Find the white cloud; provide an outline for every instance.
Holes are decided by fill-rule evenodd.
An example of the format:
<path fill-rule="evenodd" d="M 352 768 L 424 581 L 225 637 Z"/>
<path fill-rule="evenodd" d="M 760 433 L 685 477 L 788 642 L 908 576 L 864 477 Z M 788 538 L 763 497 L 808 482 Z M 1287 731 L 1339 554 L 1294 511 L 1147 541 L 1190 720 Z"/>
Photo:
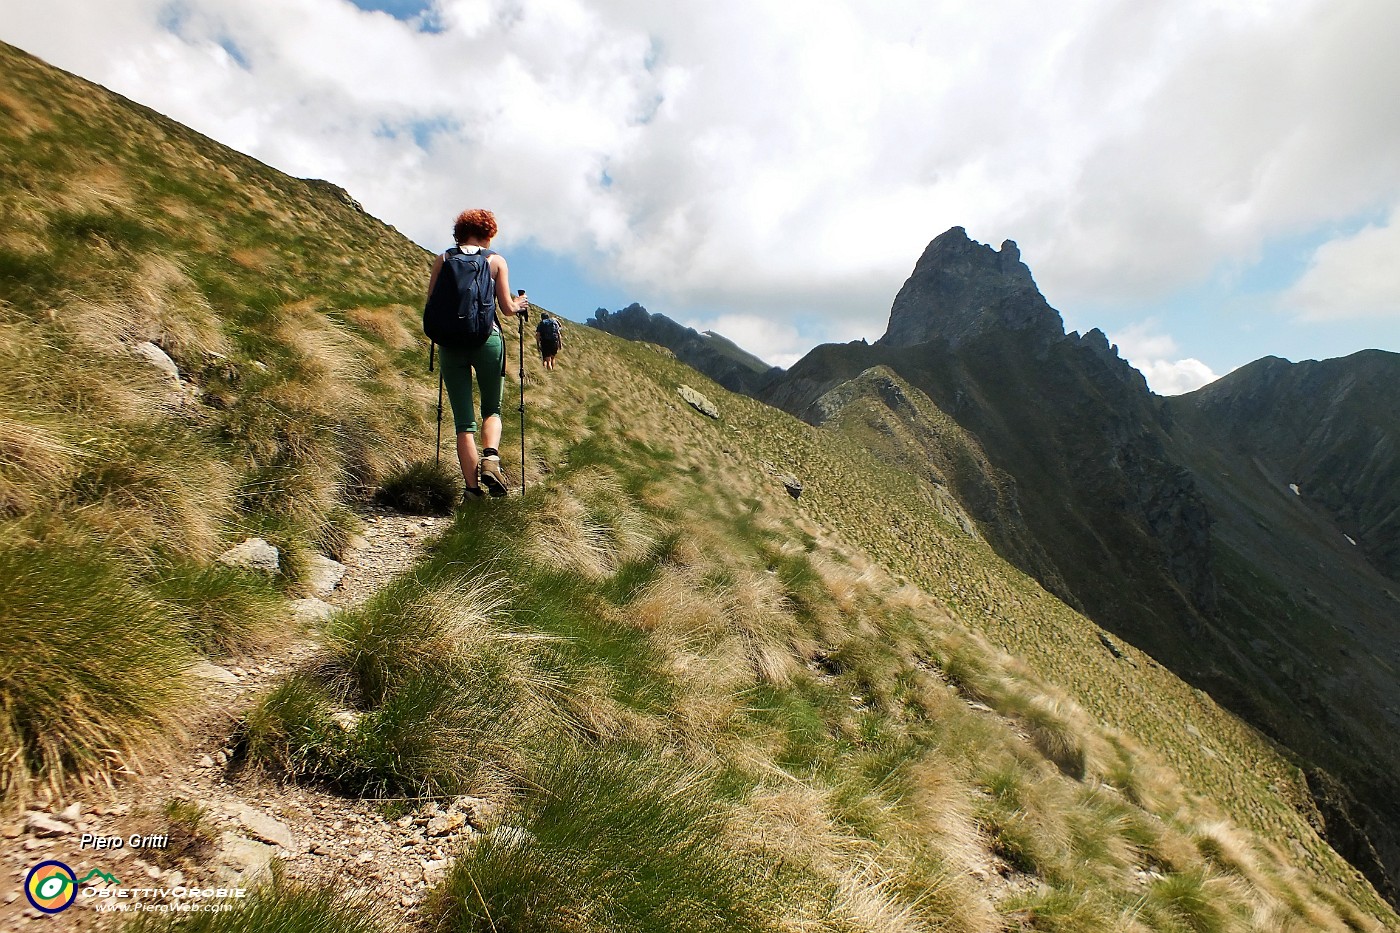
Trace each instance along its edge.
<path fill-rule="evenodd" d="M 503 248 L 526 239 L 604 273 L 656 306 L 707 308 L 801 325 L 805 339 L 882 333 L 890 302 L 929 239 L 956 223 L 984 242 L 1016 239 L 1053 305 L 1147 301 L 1206 278 L 1219 262 L 1256 257 L 1268 239 L 1328 224 L 1400 198 L 1400 123 L 1392 96 L 1400 81 L 1400 5 L 1388 0 L 1269 0 L 1223 5 L 1216 0 L 1009 0 L 993 6 L 968 0 L 888 0 L 876 14 L 850 0 L 716 0 L 703 4 L 659 4 L 628 0 L 436 0 L 436 33 L 337 0 L 120 0 L 0 1 L 7 9 L 0 35 L 292 173 L 329 178 L 425 246 L 442 246 L 451 216 L 467 203 L 493 206 L 501 217 Z M 1320 251 L 1316 276 L 1323 283 L 1356 268 Z M 797 347 L 760 334 L 780 357 Z"/>
<path fill-rule="evenodd" d="M 1114 331 L 1113 340 L 1119 348 L 1120 355 L 1129 360 L 1142 359 L 1160 359 L 1178 353 L 1177 341 L 1168 334 L 1154 332 L 1158 325 L 1154 319 L 1130 325 L 1124 328 Z"/>
<path fill-rule="evenodd" d="M 1387 317 L 1400 320 L 1400 252 L 1400 206 L 1397 206 L 1385 223 L 1367 226 L 1353 235 L 1322 244 L 1314 253 L 1306 270 L 1300 278 L 1282 297 L 1282 304 L 1311 320 L 1330 320 L 1342 318 Z"/>
<path fill-rule="evenodd" d="M 1151 389 L 1157 394 L 1167 396 L 1187 393 L 1213 382 L 1220 378 L 1204 363 L 1192 357 L 1173 361 L 1165 360 L 1151 360 L 1135 365 L 1146 379 Z"/>
<path fill-rule="evenodd" d="M 1153 391 L 1161 395 L 1175 395 L 1193 391 L 1219 378 L 1206 364 L 1196 358 L 1180 358 L 1179 349 L 1175 338 L 1157 330 L 1158 324 L 1154 319 L 1133 324 L 1115 332 L 1114 339 L 1121 356 L 1141 372 Z"/>

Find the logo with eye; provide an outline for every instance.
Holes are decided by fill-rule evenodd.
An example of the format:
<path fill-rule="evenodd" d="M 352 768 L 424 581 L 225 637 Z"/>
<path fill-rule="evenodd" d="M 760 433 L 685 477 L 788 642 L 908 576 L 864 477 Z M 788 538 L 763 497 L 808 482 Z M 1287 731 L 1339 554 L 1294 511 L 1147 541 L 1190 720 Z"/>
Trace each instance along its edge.
<path fill-rule="evenodd" d="M 25 893 L 31 905 L 39 911 L 52 914 L 60 912 L 71 906 L 76 898 L 79 884 L 72 869 L 64 863 L 52 860 L 39 863 L 26 876 Z"/>

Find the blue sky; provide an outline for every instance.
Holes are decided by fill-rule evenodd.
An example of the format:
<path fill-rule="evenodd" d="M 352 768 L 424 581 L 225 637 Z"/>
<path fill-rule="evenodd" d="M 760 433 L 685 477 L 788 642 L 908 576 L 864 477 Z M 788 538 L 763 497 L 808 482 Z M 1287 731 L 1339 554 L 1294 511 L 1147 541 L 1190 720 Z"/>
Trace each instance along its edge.
<path fill-rule="evenodd" d="M 724 0 L 682 5 L 623 0 L 140 0 L 1 2 L 0 38 L 131 97 L 296 176 L 329 178 L 426 248 L 441 249 L 457 209 L 482 205 L 496 210 L 514 278 L 540 303 L 576 319 L 636 301 L 696 327 L 716 329 L 774 363 L 789 364 L 817 343 L 881 335 L 893 297 L 929 240 L 956 224 L 984 243 L 1015 239 L 1046 297 L 1073 329 L 1103 328 L 1159 392 L 1185 391 L 1264 354 L 1316 359 L 1372 347 L 1400 351 L 1400 108 L 1400 5 L 1390 0 L 1004 0 L 994 6 L 969 0 L 807 0 L 799 17 L 785 0 Z"/>

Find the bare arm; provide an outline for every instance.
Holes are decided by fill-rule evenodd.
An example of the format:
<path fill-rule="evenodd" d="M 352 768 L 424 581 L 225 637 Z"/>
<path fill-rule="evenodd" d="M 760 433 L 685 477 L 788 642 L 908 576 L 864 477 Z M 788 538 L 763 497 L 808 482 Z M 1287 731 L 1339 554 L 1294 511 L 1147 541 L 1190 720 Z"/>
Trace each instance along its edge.
<path fill-rule="evenodd" d="M 443 257 L 440 253 L 435 259 L 431 272 L 427 291 L 429 296 L 431 296 L 443 263 Z"/>
<path fill-rule="evenodd" d="M 493 254 L 489 260 L 495 277 L 498 307 L 508 316 L 515 316 L 519 310 L 528 306 L 527 296 L 523 295 L 517 296 L 512 294 L 510 289 L 508 268 L 505 258 L 497 254 Z"/>

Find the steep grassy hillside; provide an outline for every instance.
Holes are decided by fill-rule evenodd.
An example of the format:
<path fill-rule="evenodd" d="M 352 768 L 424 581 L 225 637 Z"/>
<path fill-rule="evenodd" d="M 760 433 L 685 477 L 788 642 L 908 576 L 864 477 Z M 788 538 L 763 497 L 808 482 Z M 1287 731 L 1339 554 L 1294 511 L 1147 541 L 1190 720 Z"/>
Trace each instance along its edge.
<path fill-rule="evenodd" d="M 58 782 L 67 771 L 118 770 L 139 754 L 150 734 L 169 728 L 184 665 L 195 653 L 237 650 L 269 640 L 283 625 L 278 593 L 294 591 L 312 553 L 336 554 L 354 528 L 347 502 L 370 491 L 387 472 L 432 448 L 422 350 L 409 332 L 427 264 L 425 254 L 328 185 L 289 178 L 136 105 L 0 45 L 0 406 L 0 631 L 6 665 L 0 684 L 0 787 L 12 801 L 26 798 L 32 781 Z M 250 581 L 212 561 L 225 547 L 258 535 L 283 549 L 282 576 L 273 586 Z M 159 347 L 178 368 L 178 377 L 137 355 Z"/>
<path fill-rule="evenodd" d="M 236 780 L 268 779 L 377 800 L 387 821 L 428 799 L 471 793 L 495 816 L 461 850 L 415 920 L 388 920 L 272 878 L 241 912 L 143 920 L 136 929 L 643 931 L 1364 931 L 1400 928 L 1397 918 L 1313 830 L 1303 778 L 1261 737 L 1136 650 L 1117 645 L 970 534 L 957 499 L 778 410 L 728 392 L 657 349 L 578 328 L 554 373 L 531 372 L 528 394 L 528 497 L 473 503 L 418 564 L 364 605 L 319 623 L 307 663 L 278 683 L 234 728 Z M 407 458 L 429 453 L 431 384 L 411 335 L 426 256 L 325 187 L 286 178 L 6 48 L 1 75 L 6 212 L 25 219 L 0 241 L 8 366 L 0 368 L 6 478 L 0 648 L 7 806 L 145 757 L 191 695 L 183 665 L 205 651 L 268 653 L 306 554 L 335 547 L 355 522 L 345 504 Z M 293 556 L 272 587 L 210 563 L 221 546 L 257 531 Z M 129 355 L 143 339 L 161 344 L 181 367 L 179 386 Z M 721 417 L 707 418 L 679 398 L 684 383 L 712 398 Z M 111 197 L 71 201 L 95 172 Z M 795 501 L 781 479 L 789 472 L 805 484 Z M 369 865 L 345 887 L 373 884 Z"/>
<path fill-rule="evenodd" d="M 1311 776 L 1329 825 L 1352 858 L 1374 878 L 1390 878 L 1386 892 L 1394 902 L 1400 872 L 1400 804 L 1396 798 L 1400 724 L 1400 592 L 1395 557 L 1400 509 L 1400 415 L 1394 402 L 1400 381 L 1400 354 L 1369 350 L 1341 359 L 1293 364 L 1274 358 L 1262 359 L 1195 393 L 1170 400 L 1175 454 L 1193 470 L 1212 510 L 1224 629 L 1234 633 L 1233 648 L 1213 658 L 1212 691 L 1341 781 L 1319 773 Z"/>
<path fill-rule="evenodd" d="M 1286 746 L 1305 770 L 1331 839 L 1395 904 L 1400 857 L 1396 803 L 1398 792 L 1395 593 L 1386 577 L 1395 514 L 1397 355 L 1374 350 L 1323 363 L 1258 362 L 1187 398 L 1160 400 L 1099 331 L 1068 335 L 1009 240 L 999 251 L 970 241 L 959 227 L 934 238 L 895 300 L 887 332 L 879 341 L 820 347 L 768 384 L 759 397 L 833 431 L 834 436 L 952 487 L 998 552 L 1075 608 L 1142 649 Z"/>

